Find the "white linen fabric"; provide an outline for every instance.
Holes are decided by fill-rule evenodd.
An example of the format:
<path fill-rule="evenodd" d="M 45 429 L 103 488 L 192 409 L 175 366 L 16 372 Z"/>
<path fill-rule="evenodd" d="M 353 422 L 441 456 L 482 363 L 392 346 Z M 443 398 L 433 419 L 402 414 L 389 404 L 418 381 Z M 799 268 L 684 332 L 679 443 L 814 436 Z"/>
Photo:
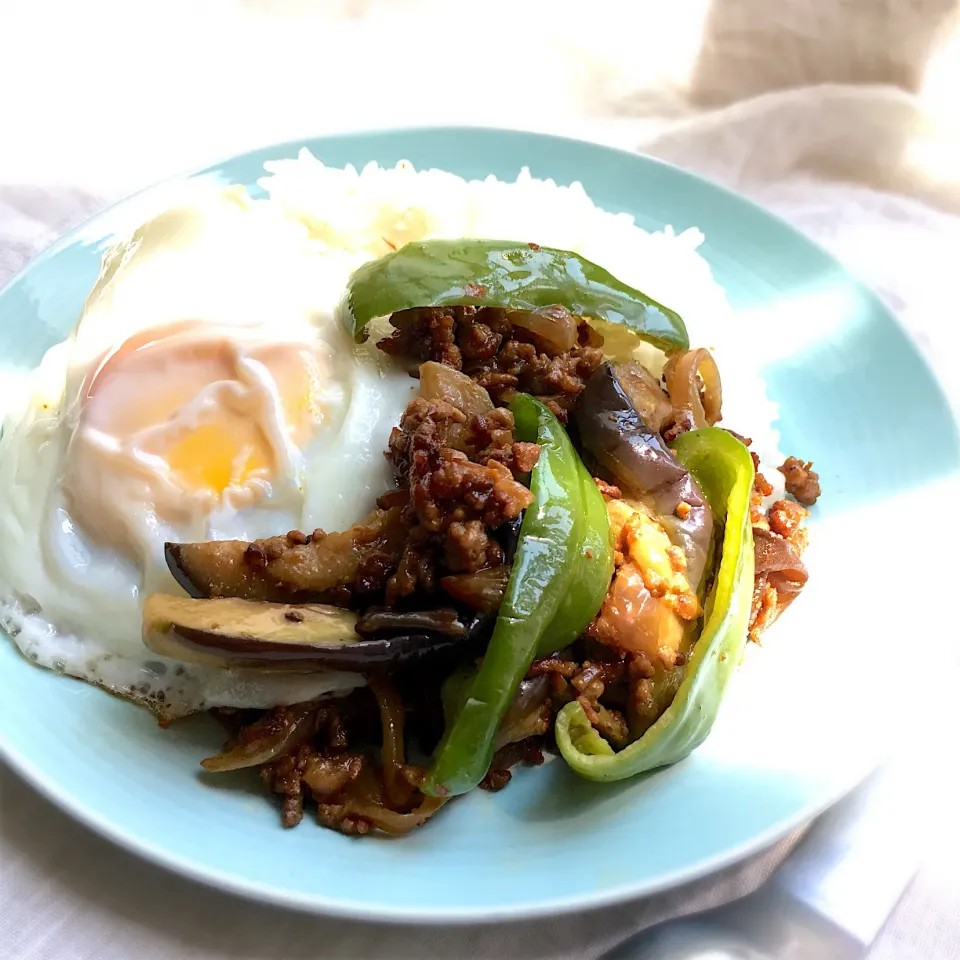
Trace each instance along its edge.
<path fill-rule="evenodd" d="M 437 0 L 176 0 L 160 4 L 6 0 L 0 9 L 0 145 L 0 285 L 54 239 L 111 200 L 161 177 L 261 143 L 365 127 L 464 122 L 548 130 L 643 150 L 730 186 L 768 207 L 829 248 L 897 311 L 957 401 L 952 355 L 957 342 L 957 253 L 960 249 L 960 140 L 954 103 L 960 75 L 955 0 L 680 0 L 654 4 L 623 0 L 448 3 Z M 318 919 L 245 903 L 145 865 L 71 822 L 7 770 L 0 770 L 0 955 L 11 960 L 288 960 L 350 957 L 590 957 L 653 921 L 729 899 L 756 886 L 783 857 L 794 837 L 735 869 L 643 903 L 540 922 L 449 929 L 394 927 Z M 945 822 L 939 844 L 870 953 L 871 960 L 929 960 L 960 956 L 960 834 Z"/>

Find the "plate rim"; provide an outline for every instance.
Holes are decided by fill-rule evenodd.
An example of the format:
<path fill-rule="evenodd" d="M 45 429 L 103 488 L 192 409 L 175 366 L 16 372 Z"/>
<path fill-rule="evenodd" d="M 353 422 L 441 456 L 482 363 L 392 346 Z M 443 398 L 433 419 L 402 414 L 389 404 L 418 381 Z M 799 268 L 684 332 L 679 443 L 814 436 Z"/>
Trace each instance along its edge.
<path fill-rule="evenodd" d="M 419 908 L 381 904 L 365 905 L 358 901 L 285 890 L 239 878 L 230 873 L 169 852 L 162 844 L 142 839 L 109 822 L 96 809 L 74 799 L 34 765 L 28 755 L 13 747 L 0 729 L 0 759 L 34 789 L 71 818 L 127 852 L 192 881 L 260 903 L 322 916 L 408 925 L 432 924 L 459 925 L 539 919 L 571 911 L 596 910 L 637 900 L 683 886 L 741 862 L 766 849 L 810 821 L 848 794 L 887 759 L 893 744 L 878 747 L 850 769 L 837 786 L 775 824 L 732 847 L 687 866 L 668 871 L 652 881 L 626 881 L 593 893 L 552 899 L 529 905 L 487 907 Z M 575 137 L 500 127 L 442 124 L 369 128 L 281 141 L 222 156 L 203 165 L 172 174 L 109 203 L 45 247 L 0 288 L 0 297 L 5 295 L 39 264 L 76 242 L 80 234 L 110 211 L 154 190 L 212 172 L 226 164 L 268 151 L 286 154 L 305 147 L 313 152 L 319 145 L 347 141 L 361 143 L 378 137 L 469 133 L 473 135 L 551 142 L 560 148 L 570 144 L 669 169 L 674 176 L 704 185 L 749 208 L 772 224 L 818 252 L 842 271 L 846 283 L 850 284 L 905 335 L 950 417 L 956 437 L 960 437 L 957 409 L 938 374 L 908 328 L 873 289 L 826 248 L 775 213 L 720 183 L 645 153 Z"/>
<path fill-rule="evenodd" d="M 528 906 L 462 908 L 412 908 L 380 904 L 365 906 L 356 901 L 282 891 L 269 885 L 238 879 L 235 875 L 171 854 L 163 845 L 142 840 L 113 825 L 95 810 L 78 802 L 30 764 L 29 759 L 10 747 L 0 734 L 0 760 L 61 811 L 107 841 L 153 865 L 208 888 L 234 894 L 246 900 L 316 916 L 411 926 L 441 924 L 451 927 L 542 919 L 562 914 L 622 906 L 695 882 L 762 853 L 833 806 L 854 790 L 886 761 L 891 750 L 889 745 L 866 758 L 838 787 L 792 816 L 725 851 L 691 865 L 662 874 L 656 881 L 638 884 L 627 881 L 594 894 L 552 899 Z"/>
<path fill-rule="evenodd" d="M 728 199 L 748 207 L 756 214 L 775 224 L 840 268 L 847 281 L 857 288 L 860 295 L 870 300 L 875 308 L 879 308 L 910 342 L 929 379 L 933 382 L 944 406 L 950 411 L 955 437 L 960 444 L 960 400 L 954 401 L 939 372 L 930 362 L 911 331 L 892 308 L 887 305 L 878 292 L 816 238 L 811 237 L 777 213 L 723 183 L 638 149 L 633 151 L 606 143 L 574 136 L 508 127 L 462 124 L 418 124 L 363 128 L 273 142 L 234 153 L 222 154 L 197 166 L 182 168 L 110 202 L 77 223 L 65 233 L 45 246 L 0 287 L 0 296 L 4 295 L 38 263 L 54 255 L 94 222 L 119 207 L 154 190 L 210 173 L 227 163 L 269 150 L 283 151 L 310 147 L 318 143 L 368 139 L 389 135 L 420 135 L 469 133 L 490 136 L 550 141 L 558 145 L 573 144 L 643 162 L 669 170 L 674 176 L 708 186 Z"/>

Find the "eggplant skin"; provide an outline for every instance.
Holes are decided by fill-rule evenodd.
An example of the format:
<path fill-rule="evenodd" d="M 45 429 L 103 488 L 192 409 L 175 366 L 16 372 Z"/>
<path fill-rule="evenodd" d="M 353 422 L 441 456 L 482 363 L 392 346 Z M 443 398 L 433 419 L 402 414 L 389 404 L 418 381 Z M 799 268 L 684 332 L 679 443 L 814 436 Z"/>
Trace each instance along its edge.
<path fill-rule="evenodd" d="M 238 598 L 206 599 L 154 594 L 144 601 L 143 642 L 152 652 L 173 659 L 218 668 L 252 668 L 304 672 L 334 670 L 370 674 L 457 652 L 458 656 L 475 646 L 492 628 L 491 618 L 476 616 L 466 622 L 462 631 L 454 635 L 419 630 L 363 639 L 356 633 L 357 615 L 349 611 L 320 604 L 294 605 L 243 600 Z"/>
<path fill-rule="evenodd" d="M 391 631 L 396 633 L 414 632 L 438 633 L 460 638 L 465 632 L 466 628 L 456 609 L 446 607 L 427 610 L 408 611 L 396 611 L 386 608 L 369 608 L 360 616 L 355 628 L 360 635 L 365 637 Z"/>
<path fill-rule="evenodd" d="M 579 397 L 572 416 L 576 445 L 588 468 L 620 487 L 625 497 L 640 500 L 651 509 L 675 544 L 683 549 L 687 562 L 687 577 L 692 586 L 700 592 L 713 540 L 714 521 L 712 511 L 696 481 L 670 450 L 661 436 L 647 425 L 618 380 L 613 366 L 607 361 L 594 372 Z M 689 506 L 682 520 L 676 513 L 681 501 Z"/>
<path fill-rule="evenodd" d="M 199 599 L 204 596 L 202 589 L 197 586 L 191 578 L 182 557 L 182 545 L 174 542 L 166 542 L 164 552 L 165 560 L 171 574 L 180 587 L 191 597 Z"/>

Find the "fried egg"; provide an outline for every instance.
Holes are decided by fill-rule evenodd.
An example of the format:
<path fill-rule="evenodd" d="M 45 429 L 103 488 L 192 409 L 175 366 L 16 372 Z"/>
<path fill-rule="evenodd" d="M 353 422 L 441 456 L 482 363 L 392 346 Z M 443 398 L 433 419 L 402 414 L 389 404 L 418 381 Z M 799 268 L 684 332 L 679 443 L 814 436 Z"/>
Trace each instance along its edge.
<path fill-rule="evenodd" d="M 147 222 L 105 255 L 101 273 L 70 339 L 50 349 L 15 409 L 7 413 L 0 445 L 0 560 L 4 624 L 29 659 L 149 703 L 170 717 L 214 706 L 261 707 L 344 691 L 362 682 L 358 676 L 336 673 L 290 676 L 238 670 L 215 670 L 160 660 L 140 640 L 141 601 L 148 592 L 179 592 L 164 562 L 165 541 L 261 538 L 289 530 L 342 529 L 359 519 L 391 482 L 384 451 L 390 431 L 415 393 L 416 382 L 371 344 L 356 345 L 336 320 L 336 309 L 353 262 L 318 248 L 304 227 L 239 191 L 212 190 Z"/>

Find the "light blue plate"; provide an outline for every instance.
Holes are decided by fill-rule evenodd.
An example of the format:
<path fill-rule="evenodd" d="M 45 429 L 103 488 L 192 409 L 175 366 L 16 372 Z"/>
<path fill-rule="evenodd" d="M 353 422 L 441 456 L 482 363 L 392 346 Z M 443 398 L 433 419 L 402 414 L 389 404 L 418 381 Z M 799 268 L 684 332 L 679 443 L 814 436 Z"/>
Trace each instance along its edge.
<path fill-rule="evenodd" d="M 354 840 L 305 824 L 284 832 L 274 805 L 260 794 L 254 776 L 215 780 L 198 775 L 198 760 L 220 746 L 220 730 L 204 719 L 161 730 L 145 712 L 78 682 L 31 667 L 8 642 L 0 643 L 0 748 L 13 767 L 78 819 L 133 851 L 202 881 L 257 898 L 325 913 L 409 921 L 465 921 L 563 912 L 653 892 L 728 864 L 782 835 L 851 788 L 876 762 L 905 711 L 890 709 L 892 676 L 880 664 L 905 638 L 923 636 L 922 612 L 891 588 L 891 563 L 922 547 L 933 570 L 945 558 L 903 518 L 959 469 L 957 429 L 940 391 L 909 339 L 879 302 L 828 255 L 760 209 L 691 175 L 642 157 L 579 142 L 513 132 L 441 129 L 355 135 L 277 146 L 225 161 L 200 174 L 253 188 L 267 158 L 293 157 L 304 144 L 327 164 L 410 161 L 467 176 L 513 178 L 522 165 L 565 184 L 580 179 L 598 205 L 631 213 L 644 228 L 700 226 L 708 238 L 701 250 L 758 340 L 795 344 L 764 368 L 771 395 L 781 406 L 782 449 L 815 461 L 826 493 L 816 509 L 809 560 L 812 583 L 760 649 L 752 648 L 709 741 L 686 762 L 643 779 L 605 786 L 578 781 L 560 762 L 521 771 L 505 792 L 471 794 L 406 840 Z M 161 186 L 110 209 L 45 252 L 0 294 L 0 357 L 5 365 L 32 367 L 71 327 L 98 272 L 101 249 L 113 231 L 130 228 Z"/>

